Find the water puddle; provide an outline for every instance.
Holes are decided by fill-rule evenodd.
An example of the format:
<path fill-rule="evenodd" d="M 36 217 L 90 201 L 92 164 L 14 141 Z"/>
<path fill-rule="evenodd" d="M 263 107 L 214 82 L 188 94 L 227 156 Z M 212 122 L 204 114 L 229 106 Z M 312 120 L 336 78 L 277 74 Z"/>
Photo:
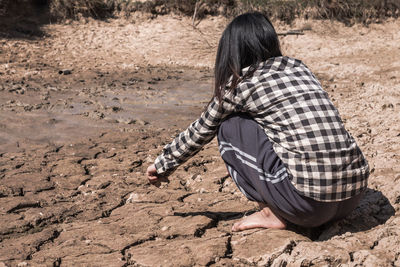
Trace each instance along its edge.
<path fill-rule="evenodd" d="M 150 127 L 157 128 L 184 128 L 199 116 L 212 95 L 212 77 L 209 71 L 190 70 L 175 72 L 173 77 L 164 74 L 169 72 L 161 69 L 161 78 L 154 78 L 154 74 L 142 75 L 143 79 L 128 86 L 119 86 L 117 81 L 115 86 L 105 86 L 104 84 L 88 83 L 84 89 L 75 88 L 72 84 L 70 90 L 54 91 L 46 92 L 47 88 L 40 88 L 40 94 L 36 92 L 26 92 L 23 96 L 2 92 L 2 97 L 12 99 L 1 106 L 0 123 L 0 147 L 17 147 L 22 143 L 30 142 L 37 143 L 57 143 L 100 134 L 104 131 L 115 130 L 125 130 Z M 46 94 L 50 96 L 48 100 L 42 102 L 41 97 Z"/>

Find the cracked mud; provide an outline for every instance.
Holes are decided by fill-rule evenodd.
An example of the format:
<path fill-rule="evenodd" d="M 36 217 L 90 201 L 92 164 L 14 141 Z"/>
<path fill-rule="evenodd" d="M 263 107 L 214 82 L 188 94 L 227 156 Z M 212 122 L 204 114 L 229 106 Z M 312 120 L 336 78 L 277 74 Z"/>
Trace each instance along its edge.
<path fill-rule="evenodd" d="M 221 18 L 209 18 L 202 21 L 194 31 L 189 18 L 162 16 L 151 20 L 129 21 L 119 19 L 102 22 L 89 20 L 85 23 L 43 26 L 46 37 L 0 37 L 0 266 L 238 266 L 251 265 L 274 266 L 400 266 L 400 155 L 400 44 L 399 21 L 394 20 L 366 27 L 359 25 L 348 27 L 332 22 L 313 22 L 297 21 L 291 27 L 312 29 L 302 36 L 285 36 L 281 40 L 284 53 L 302 59 L 316 74 L 338 108 L 350 133 L 354 136 L 368 159 L 372 170 L 368 191 L 358 208 L 344 220 L 313 229 L 303 229 L 292 225 L 286 230 L 254 230 L 235 233 L 230 232 L 232 224 L 241 217 L 256 211 L 256 206 L 243 197 L 227 174 L 214 140 L 172 175 L 169 183 L 164 183 L 158 188 L 148 184 L 144 173 L 166 143 L 198 116 L 211 95 L 213 61 L 217 40 L 227 22 Z M 278 31 L 286 31 L 290 26 L 277 24 Z"/>

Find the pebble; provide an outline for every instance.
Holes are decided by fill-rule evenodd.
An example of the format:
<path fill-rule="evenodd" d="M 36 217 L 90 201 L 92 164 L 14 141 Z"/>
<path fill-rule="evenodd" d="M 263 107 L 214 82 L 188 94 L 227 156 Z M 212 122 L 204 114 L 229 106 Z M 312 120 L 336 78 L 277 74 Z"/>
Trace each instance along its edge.
<path fill-rule="evenodd" d="M 61 70 L 58 72 L 61 76 L 61 74 L 65 75 L 69 75 L 72 74 L 72 71 L 68 69 L 63 69 L 65 70 Z"/>
<path fill-rule="evenodd" d="M 116 120 L 118 123 L 127 124 L 135 124 L 136 122 L 136 120 L 132 119 L 126 119 L 120 118 Z"/>
<path fill-rule="evenodd" d="M 131 203 L 143 201 L 142 200 L 143 195 L 140 195 L 136 193 L 131 193 L 126 201 L 126 203 Z"/>
<path fill-rule="evenodd" d="M 201 175 L 197 174 L 194 174 L 191 178 L 191 179 L 196 181 L 197 182 L 201 182 L 202 180 L 202 179 Z"/>
<path fill-rule="evenodd" d="M 149 124 L 149 122 L 138 119 L 137 121 L 136 119 L 136 123 L 140 125 L 144 126 Z"/>

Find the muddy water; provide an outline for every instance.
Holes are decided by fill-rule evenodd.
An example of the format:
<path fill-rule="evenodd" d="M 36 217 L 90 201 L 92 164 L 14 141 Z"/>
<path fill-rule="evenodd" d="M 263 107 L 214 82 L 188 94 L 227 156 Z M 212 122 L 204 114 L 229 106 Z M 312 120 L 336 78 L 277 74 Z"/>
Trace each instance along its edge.
<path fill-rule="evenodd" d="M 6 89 L 0 92 L 1 96 L 1 104 L 0 125 L 2 130 L 0 134 L 0 146 L 7 150 L 28 143 L 42 144 L 67 142 L 78 138 L 95 136 L 105 130 L 117 129 L 124 131 L 140 127 L 167 128 L 184 127 L 199 115 L 212 94 L 211 86 L 212 82 L 212 77 L 208 69 L 160 69 L 140 70 L 131 73 L 115 74 L 102 74 L 95 80 L 86 81 L 85 77 L 80 76 L 78 81 L 66 76 L 60 76 L 61 86 L 56 83 L 52 83 L 38 88 L 31 88 L 28 82 L 5 85 Z M 117 75 L 119 80 L 114 80 Z"/>

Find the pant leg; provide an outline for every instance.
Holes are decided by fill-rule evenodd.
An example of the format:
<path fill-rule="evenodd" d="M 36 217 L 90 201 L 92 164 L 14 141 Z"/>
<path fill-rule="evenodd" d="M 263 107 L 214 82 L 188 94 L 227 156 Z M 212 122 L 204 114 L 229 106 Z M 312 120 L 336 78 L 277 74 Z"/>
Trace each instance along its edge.
<path fill-rule="evenodd" d="M 289 176 L 283 163 L 274 151 L 271 143 L 262 128 L 253 120 L 248 115 L 242 114 L 237 114 L 229 118 L 221 124 L 218 133 L 218 139 L 221 155 L 227 166 L 229 173 L 242 193 L 250 200 L 266 204 L 275 214 L 288 221 L 295 224 L 308 227 L 312 227 L 320 225 L 351 212 L 358 203 L 360 197 L 340 202 L 320 202 L 304 196 L 300 195 L 292 184 Z"/>
<path fill-rule="evenodd" d="M 287 178 L 287 172 L 282 162 L 274 152 L 271 144 L 262 130 L 255 122 L 243 114 L 238 114 L 237 116 L 233 116 L 223 122 L 218 131 L 218 140 L 221 155 L 227 166 L 229 173 L 239 188 L 249 200 L 265 203 L 269 201 L 268 197 L 269 193 L 267 188 L 263 183 L 275 183 Z"/>

